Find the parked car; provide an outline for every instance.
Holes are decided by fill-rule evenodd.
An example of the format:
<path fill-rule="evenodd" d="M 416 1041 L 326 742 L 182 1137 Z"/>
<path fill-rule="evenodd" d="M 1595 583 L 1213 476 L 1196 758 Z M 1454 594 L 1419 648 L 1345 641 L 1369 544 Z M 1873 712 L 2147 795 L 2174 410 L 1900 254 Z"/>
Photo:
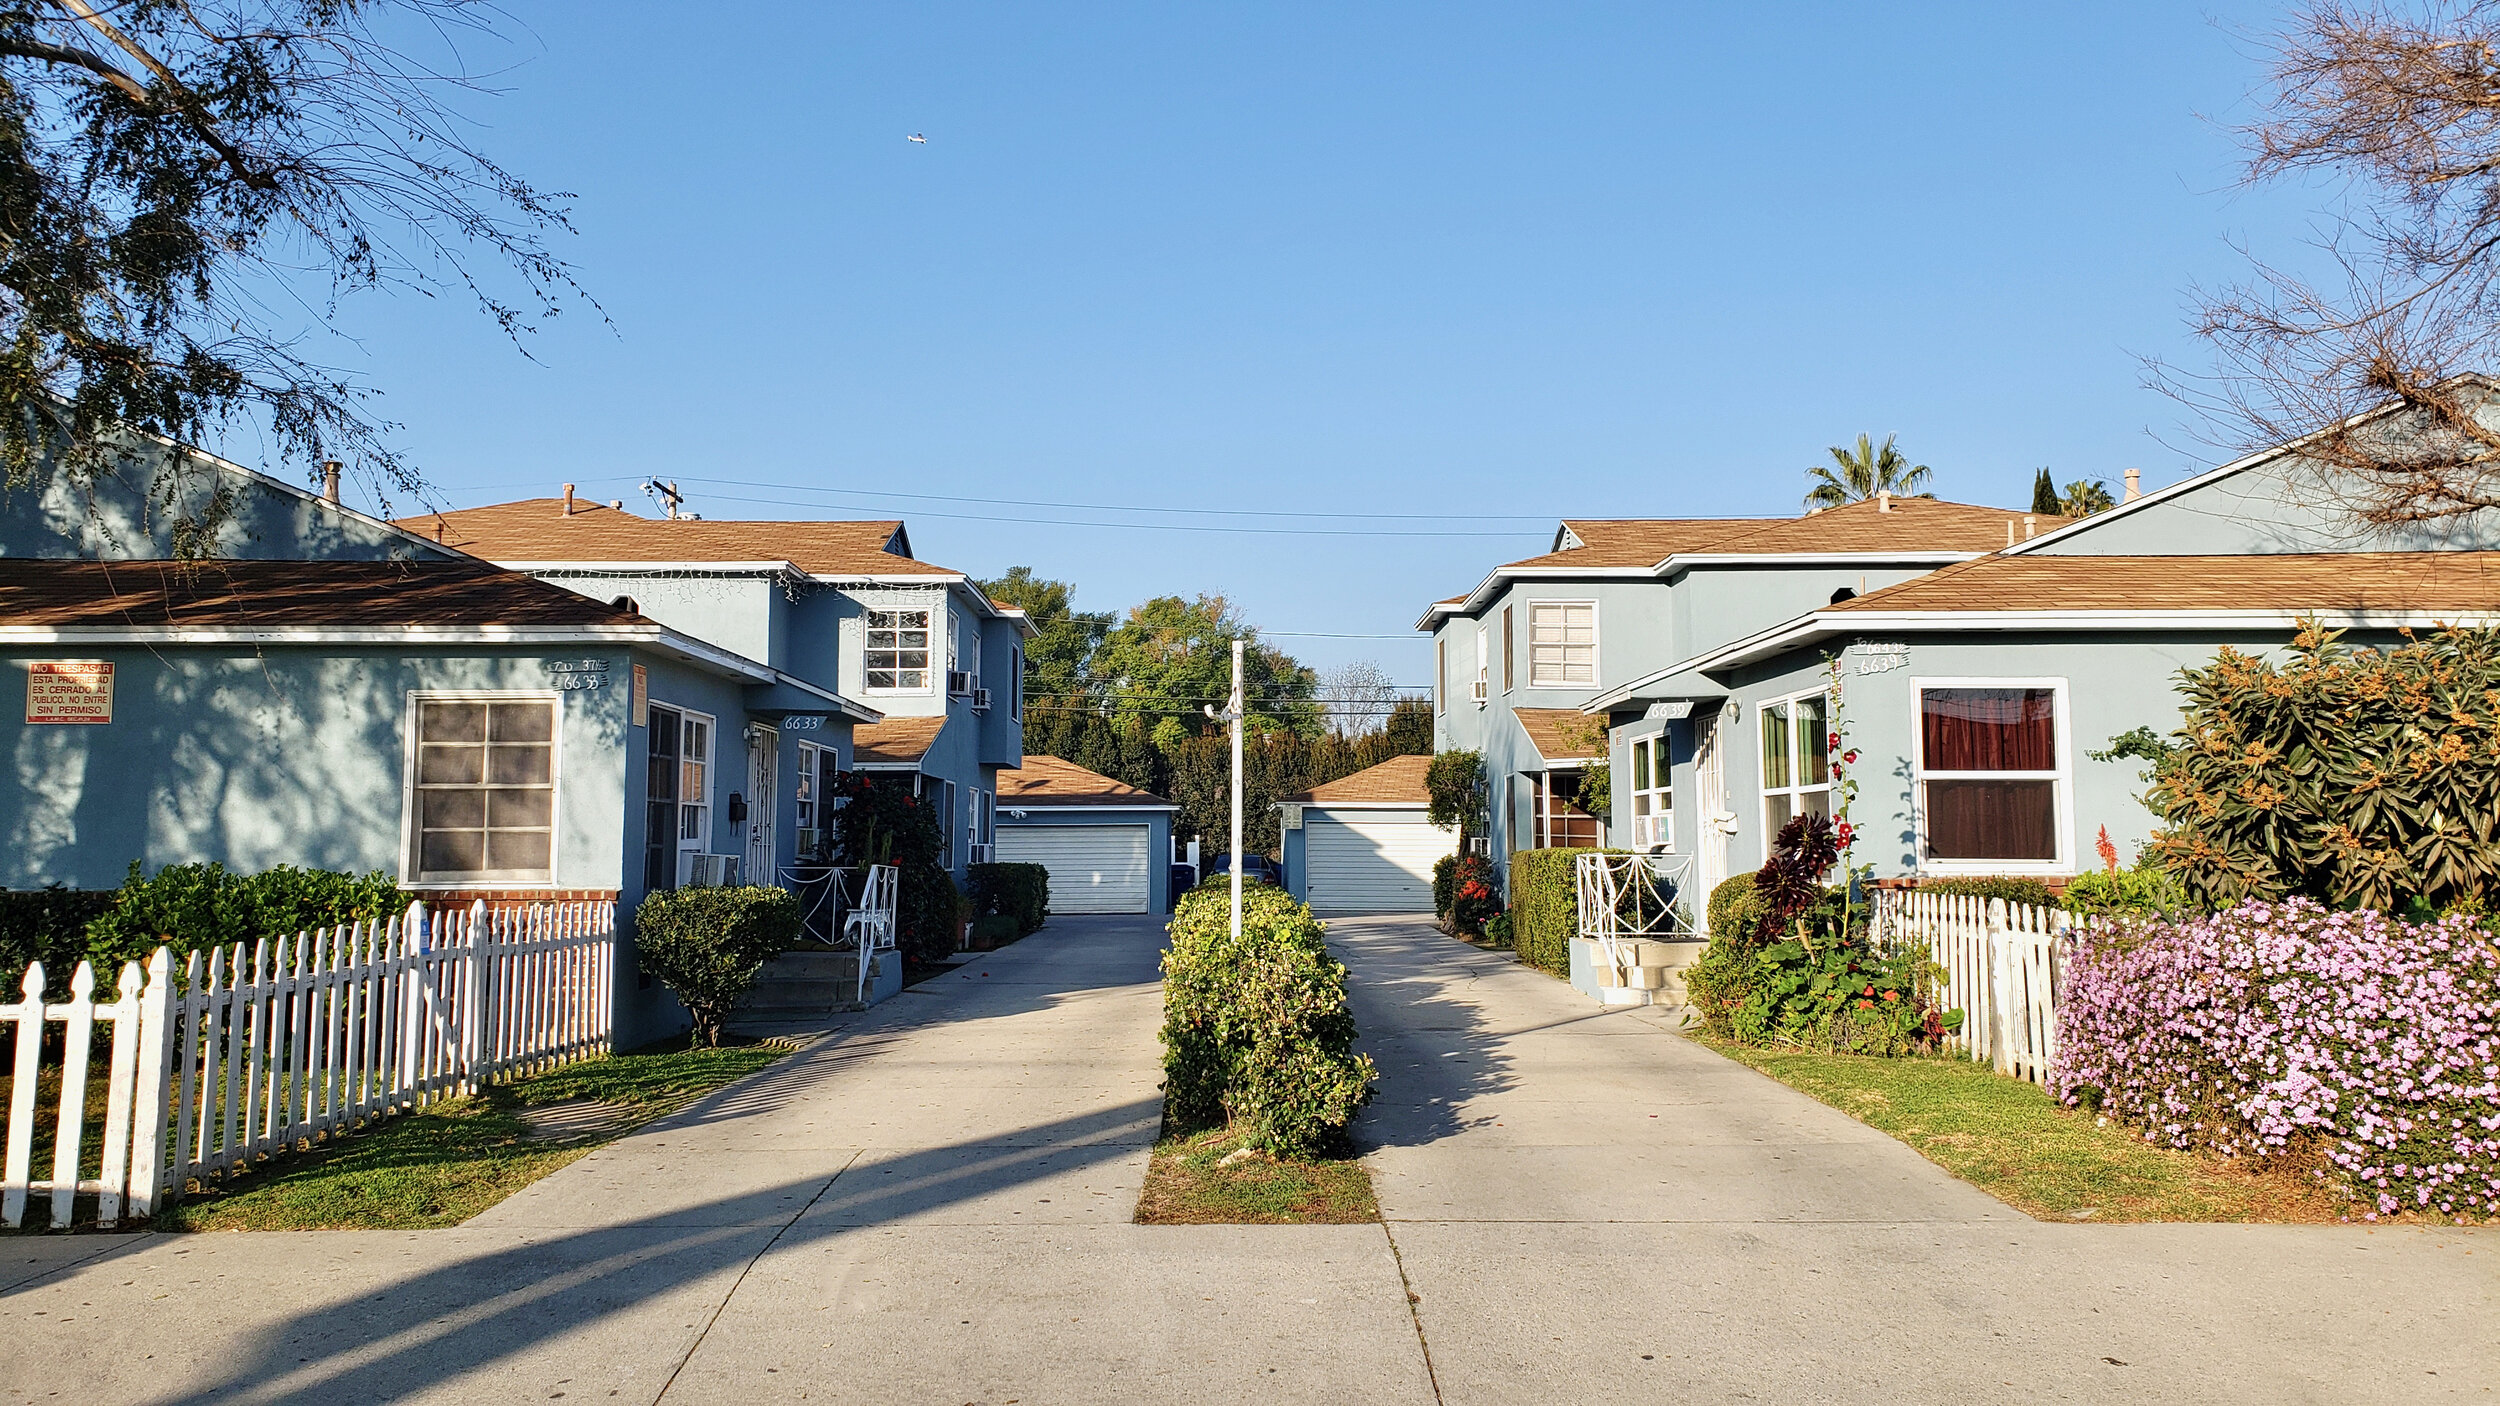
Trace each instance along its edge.
<path fill-rule="evenodd" d="M 1263 855 L 1252 854 L 1244 858 L 1242 872 L 1245 882 L 1261 882 L 1283 888 L 1283 877 L 1280 866 L 1274 861 Z M 1221 879 L 1230 873 L 1231 861 L 1229 856 L 1219 854 L 1208 860 L 1203 869 L 1202 882 Z"/>

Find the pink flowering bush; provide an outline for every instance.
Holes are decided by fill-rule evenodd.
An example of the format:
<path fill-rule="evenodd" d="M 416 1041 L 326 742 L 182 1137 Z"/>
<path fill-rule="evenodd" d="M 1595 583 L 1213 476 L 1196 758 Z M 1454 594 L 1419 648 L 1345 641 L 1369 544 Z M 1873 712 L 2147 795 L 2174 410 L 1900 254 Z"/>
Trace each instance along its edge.
<path fill-rule="evenodd" d="M 2465 915 L 2412 925 L 2369 910 L 2335 911 L 2296 897 L 2279 903 L 2252 900 L 2208 918 L 2138 925 L 2088 939 L 2070 965 L 2052 1084 L 2069 1103 L 2089 1102 L 2156 1142 L 2238 1156 L 2315 1155 L 2377 1215 L 2416 1209 L 2483 1218 L 2500 1212 L 2500 943 Z"/>

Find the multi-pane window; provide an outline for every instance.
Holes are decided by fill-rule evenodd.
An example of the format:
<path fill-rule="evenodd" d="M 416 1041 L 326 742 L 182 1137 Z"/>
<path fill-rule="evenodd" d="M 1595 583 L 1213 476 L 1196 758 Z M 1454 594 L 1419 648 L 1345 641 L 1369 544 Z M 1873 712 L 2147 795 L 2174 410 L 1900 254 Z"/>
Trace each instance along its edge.
<path fill-rule="evenodd" d="M 1475 635 L 1475 654 L 1476 664 L 1472 687 L 1473 700 L 1480 704 L 1484 703 L 1489 686 L 1489 636 L 1485 627 L 1479 626 Z"/>
<path fill-rule="evenodd" d="M 708 804 L 713 724 L 709 717 L 654 703 L 649 710 L 646 779 L 646 834 L 645 887 L 654 890 L 672 889 L 678 884 L 680 851 L 703 851 L 708 834 Z"/>
<path fill-rule="evenodd" d="M 865 686 L 870 691 L 928 691 L 931 680 L 931 612 L 926 609 L 905 610 L 869 610 L 866 615 Z"/>
<path fill-rule="evenodd" d="M 969 843 L 980 853 L 989 853 L 994 840 L 995 794 L 985 789 L 975 788 L 970 791 L 970 810 L 968 818 Z"/>
<path fill-rule="evenodd" d="M 1673 848 L 1673 800 L 1670 754 L 1667 734 L 1661 733 L 1633 740 L 1630 745 L 1630 762 L 1633 847 L 1638 850 L 1664 850 Z"/>
<path fill-rule="evenodd" d="M 1828 816 L 1831 812 L 1831 767 L 1824 694 L 1819 691 L 1762 704 L 1759 709 L 1765 844 L 1770 843 L 1791 818 L 1803 814 Z"/>
<path fill-rule="evenodd" d="M 1533 602 L 1530 606 L 1530 687 L 1560 687 L 1592 685 L 1596 682 L 1596 605 L 1591 602 Z"/>
<path fill-rule="evenodd" d="M 1512 606 L 1505 605 L 1501 612 L 1501 636 L 1502 688 L 1505 693 L 1511 692 L 1515 684 L 1515 645 Z"/>
<path fill-rule="evenodd" d="M 1925 856 L 1931 860 L 2009 862 L 2052 866 L 2060 860 L 2058 719 L 2057 690 L 2052 685 L 1920 687 L 1919 779 Z"/>
<path fill-rule="evenodd" d="M 796 854 L 803 860 L 819 859 L 830 847 L 831 808 L 824 804 L 835 767 L 835 754 L 832 749 L 801 741 L 797 746 L 797 768 L 795 776 L 795 821 L 797 828 Z"/>
<path fill-rule="evenodd" d="M 1603 822 L 1579 806 L 1581 775 L 1575 771 L 1550 771 L 1532 779 L 1536 848 L 1596 847 L 1603 843 Z"/>
<path fill-rule="evenodd" d="M 957 787 L 951 780 L 923 777 L 921 783 L 921 798 L 930 805 L 940 834 L 943 851 L 949 858 L 950 867 L 961 859 L 955 848 L 960 832 L 956 812 Z"/>
<path fill-rule="evenodd" d="M 414 877 L 420 882 L 551 882 L 553 875 L 556 701 L 550 698 L 420 698 L 416 702 L 414 801 Z"/>

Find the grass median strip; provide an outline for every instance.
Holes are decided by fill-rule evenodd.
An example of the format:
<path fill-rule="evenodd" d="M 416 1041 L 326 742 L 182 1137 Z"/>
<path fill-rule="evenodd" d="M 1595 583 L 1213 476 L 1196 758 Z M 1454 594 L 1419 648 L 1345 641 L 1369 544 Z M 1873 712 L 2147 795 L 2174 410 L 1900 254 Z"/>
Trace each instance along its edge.
<path fill-rule="evenodd" d="M 680 1040 L 576 1064 L 384 1120 L 380 1125 L 268 1161 L 232 1180 L 197 1190 L 158 1219 L 159 1228 L 180 1230 L 423 1229 L 457 1224 L 577 1159 L 597 1146 L 774 1061 L 786 1051 L 772 1044 L 689 1050 Z"/>
<path fill-rule="evenodd" d="M 1893 1136 L 1957 1177 L 2040 1219 L 2121 1222 L 2313 1222 L 2338 1220 L 2352 1208 L 2300 1166 L 2251 1173 L 2242 1163 L 2157 1146 L 2081 1111 L 2063 1107 L 2042 1088 L 1969 1061 L 1937 1057 L 1885 1058 L 1762 1049 L 1696 1035 L 1695 1040 Z"/>
<path fill-rule="evenodd" d="M 1221 1129 L 1182 1138 L 1167 1138 L 1155 1146 L 1135 1217 L 1139 1224 L 1349 1224 L 1376 1222 L 1380 1217 L 1367 1169 L 1354 1159 L 1278 1159 L 1242 1148 L 1238 1135 Z"/>

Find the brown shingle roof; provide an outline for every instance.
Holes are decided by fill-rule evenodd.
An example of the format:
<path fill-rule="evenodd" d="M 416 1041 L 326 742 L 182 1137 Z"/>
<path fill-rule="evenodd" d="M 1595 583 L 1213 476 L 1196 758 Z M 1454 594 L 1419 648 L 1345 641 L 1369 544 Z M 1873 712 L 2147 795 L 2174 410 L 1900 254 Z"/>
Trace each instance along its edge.
<path fill-rule="evenodd" d="M 1133 806 L 1172 805 L 1167 799 L 1056 757 L 1027 754 L 1020 768 L 999 770 L 997 800 L 1002 806 L 1014 800 L 1037 805 L 1120 805 Z"/>
<path fill-rule="evenodd" d="M 853 765 L 916 766 L 931 748 L 948 720 L 945 716 L 888 717 L 878 723 L 857 725 L 853 733 Z"/>
<path fill-rule="evenodd" d="M 1507 564 L 1505 568 L 1568 567 L 1596 568 L 1653 566 L 1668 556 L 1711 549 L 1712 544 L 1755 531 L 1783 520 L 1755 518 L 1703 519 L 1568 520 L 1564 524 L 1585 544 Z"/>
<path fill-rule="evenodd" d="M 1348 804 L 1369 803 L 1426 804 L 1430 798 L 1424 780 L 1432 759 L 1422 755 L 1400 756 L 1339 779 L 1296 794 L 1279 798 L 1286 802 L 1316 804 Z"/>
<path fill-rule="evenodd" d="M 1716 543 L 1704 550 L 1734 554 L 1764 554 L 1992 552 L 2006 547 L 2009 522 L 2020 541 L 2022 513 L 1997 508 L 1919 498 L 1894 498 L 1887 513 L 1877 502 L 1861 502 L 1768 524 L 1751 532 Z M 2063 517 L 2040 516 L 2035 526 L 2042 533 L 2067 524 Z"/>
<path fill-rule="evenodd" d="M 2482 612 L 2500 610 L 2500 552 L 2423 552 L 2202 556 L 1997 555 L 1959 564 L 1828 607 L 1831 613 L 1926 611 L 2186 611 L 2201 610 Z"/>
<path fill-rule="evenodd" d="M 654 519 L 579 500 L 569 516 L 559 498 L 541 498 L 399 519 L 397 526 L 432 539 L 439 524 L 443 544 L 492 560 L 510 562 L 609 562 L 788 561 L 813 574 L 833 576 L 962 575 L 888 550 L 903 525 L 898 521 L 769 521 Z"/>
<path fill-rule="evenodd" d="M 1575 709 L 1518 708 L 1512 713 L 1540 755 L 1549 762 L 1586 759 L 1603 754 L 1604 745 L 1601 741 L 1594 750 L 1573 735 L 1589 727 L 1590 718 Z"/>
<path fill-rule="evenodd" d="M 0 626 L 65 628 L 496 627 L 547 627 L 649 624 L 632 611 L 475 561 L 321 561 L 243 560 L 99 562 L 0 558 Z"/>

